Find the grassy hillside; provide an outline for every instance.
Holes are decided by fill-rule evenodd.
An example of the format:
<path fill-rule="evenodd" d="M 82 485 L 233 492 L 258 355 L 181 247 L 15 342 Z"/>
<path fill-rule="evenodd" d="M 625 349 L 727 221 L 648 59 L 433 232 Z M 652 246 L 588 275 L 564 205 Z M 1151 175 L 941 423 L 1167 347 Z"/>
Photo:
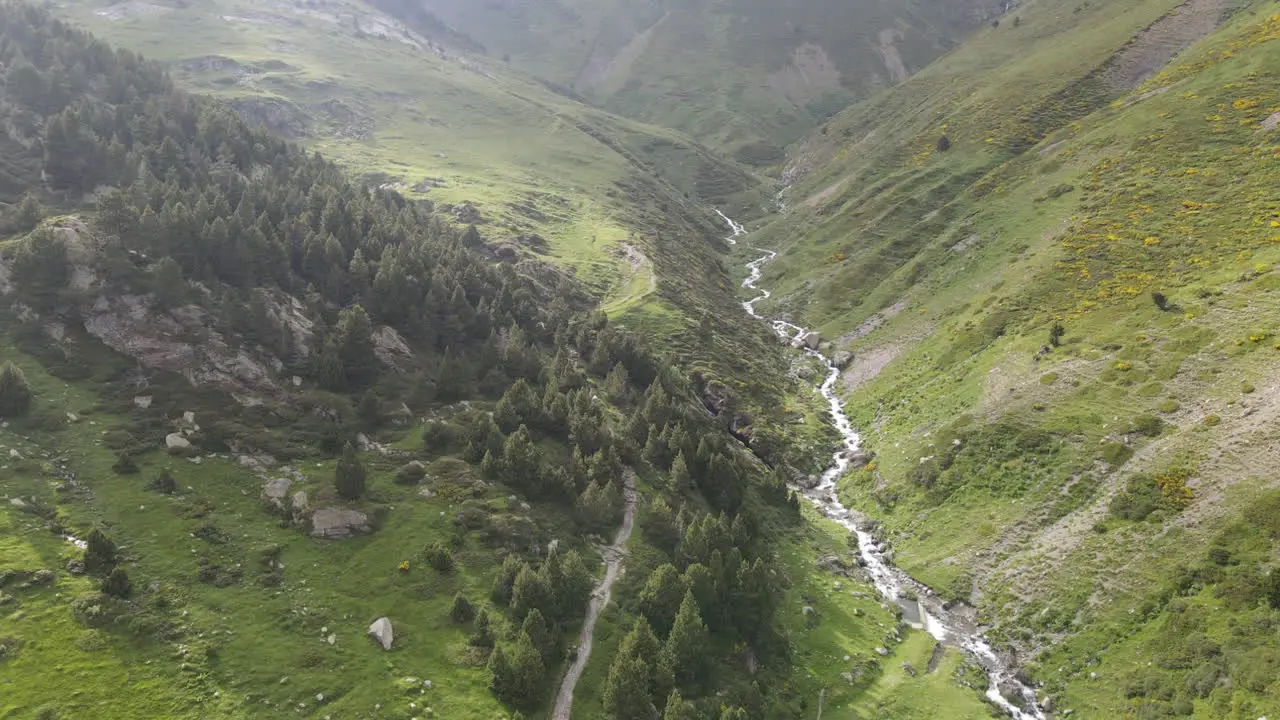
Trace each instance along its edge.
<path fill-rule="evenodd" d="M 477 222 L 486 237 L 524 251 L 546 251 L 559 262 L 575 268 L 580 278 L 600 295 L 638 302 L 650 285 L 633 278 L 637 271 L 625 260 L 625 243 L 652 253 L 662 232 L 715 237 L 721 233 L 694 203 L 742 203 L 758 185 L 757 179 L 677 134 L 612 117 L 510 75 L 496 62 L 447 45 L 451 38 L 421 34 L 364 4 L 337 0 L 320 3 L 277 3 L 268 7 L 231 0 L 194 4 L 114 4 L 92 0 L 64 5 L 59 11 L 70 21 L 92 29 L 103 38 L 173 65 L 175 76 L 184 87 L 215 95 L 272 131 L 300 141 L 369 180 L 461 209 L 455 214 L 460 222 Z"/>
<path fill-rule="evenodd" d="M 1280 211 L 1269 190 L 1278 181 L 1280 20 L 1275 3 L 1133 1 L 1117 3 L 1029 3 L 900 87 L 842 113 L 793 150 L 786 214 L 757 232 L 755 242 L 784 249 L 761 284 L 776 289 L 771 309 L 821 329 L 834 348 L 853 350 L 843 378 L 850 413 L 878 460 L 843 481 L 845 500 L 879 518 L 891 533 L 898 564 L 951 597 L 973 601 L 1057 704 L 1087 717 L 1257 717 L 1277 713 L 1275 676 L 1266 674 L 1280 656 L 1274 508 L 1278 489 L 1272 475 L 1274 388 L 1280 373 L 1273 308 Z"/>
<path fill-rule="evenodd" d="M 1000 3 L 973 0 L 958 3 L 887 0 L 853 3 L 824 0 L 699 0 L 695 2 L 659 0 L 550 0 L 543 2 L 428 2 L 424 0 L 378 0 L 375 4 L 401 16 L 445 24 L 477 40 L 490 55 L 620 114 L 681 130 L 748 163 L 769 167 L 781 160 L 783 147 L 853 100 L 899 82 L 953 46 L 957 40 L 1001 14 Z"/>

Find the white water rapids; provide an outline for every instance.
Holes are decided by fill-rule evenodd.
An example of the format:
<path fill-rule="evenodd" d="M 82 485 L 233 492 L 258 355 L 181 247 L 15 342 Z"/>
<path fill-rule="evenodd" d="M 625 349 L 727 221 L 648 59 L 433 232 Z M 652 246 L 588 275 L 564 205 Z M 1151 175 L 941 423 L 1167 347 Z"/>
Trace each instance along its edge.
<path fill-rule="evenodd" d="M 800 490 L 822 514 L 856 534 L 864 566 L 874 585 L 884 598 L 898 604 L 903 610 L 903 617 L 914 627 L 927 631 L 941 643 L 967 651 L 987 671 L 990 680 L 986 697 L 1016 720 L 1046 720 L 1038 705 L 1034 690 L 1017 679 L 1006 663 L 986 641 L 970 617 L 959 612 L 951 612 L 934 591 L 890 564 L 885 555 L 887 547 L 859 526 L 854 512 L 842 505 L 836 495 L 836 482 L 849 469 L 851 458 L 860 448 L 861 439 L 843 409 L 835 388 L 841 371 L 829 358 L 814 349 L 805 353 L 823 362 L 829 372 L 818 389 L 828 403 L 835 426 L 842 438 L 843 447 L 833 455 L 833 462 L 814 487 Z M 806 335 L 808 330 L 783 320 L 763 318 L 756 309 L 756 304 L 772 295 L 770 291 L 757 286 L 764 265 L 776 257 L 777 251 L 763 250 L 764 254 L 746 265 L 750 275 L 742 282 L 743 287 L 758 292 L 757 296 L 742 303 L 750 316 L 768 321 L 781 338 L 793 342 Z M 745 228 L 716 210 L 732 230 L 733 236 L 726 240 L 732 245 L 747 232 Z M 1008 696 L 1016 695 L 1022 701 L 1015 704 Z"/>

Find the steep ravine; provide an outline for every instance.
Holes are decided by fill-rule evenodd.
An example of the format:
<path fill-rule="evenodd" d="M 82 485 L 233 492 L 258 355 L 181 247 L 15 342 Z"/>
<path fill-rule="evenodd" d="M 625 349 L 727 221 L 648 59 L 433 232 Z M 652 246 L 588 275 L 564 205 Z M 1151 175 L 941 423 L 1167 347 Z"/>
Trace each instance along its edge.
<path fill-rule="evenodd" d="M 942 644 L 967 651 L 986 671 L 991 681 L 985 697 L 1016 720 L 1045 720 L 1033 689 L 1017 678 L 1008 660 L 996 652 L 985 639 L 974 620 L 972 609 L 964 606 L 950 607 L 931 589 L 890 564 L 885 555 L 888 546 L 874 538 L 865 516 L 842 505 L 836 494 L 836 482 L 849 469 L 853 456 L 859 451 L 861 440 L 842 407 L 836 387 L 840 372 L 831 359 L 816 350 L 804 350 L 807 354 L 822 361 L 829 372 L 818 389 L 828 403 L 835 426 L 842 438 L 842 448 L 834 454 L 831 465 L 812 488 L 798 488 L 823 515 L 856 534 L 864 567 L 873 584 L 885 599 L 896 603 L 902 608 L 904 618 L 914 627 L 927 631 Z M 771 296 L 771 291 L 758 287 L 763 266 L 776 257 L 777 251 L 763 250 L 764 255 L 746 264 L 749 273 L 742 286 L 759 294 L 742 305 L 751 316 L 769 322 L 781 338 L 792 342 L 805 336 L 811 331 L 783 320 L 765 318 L 756 309 L 756 304 Z M 732 230 L 731 245 L 746 233 L 743 226 L 720 214 Z"/>

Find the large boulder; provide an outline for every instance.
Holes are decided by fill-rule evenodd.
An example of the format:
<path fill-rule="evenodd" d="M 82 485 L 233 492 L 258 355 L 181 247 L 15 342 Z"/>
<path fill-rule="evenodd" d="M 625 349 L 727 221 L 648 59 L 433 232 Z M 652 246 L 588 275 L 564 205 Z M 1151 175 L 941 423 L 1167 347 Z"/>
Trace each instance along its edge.
<path fill-rule="evenodd" d="M 384 650 L 390 650 L 393 642 L 393 630 L 391 622 L 387 617 L 381 617 L 374 621 L 369 627 L 367 633 L 378 642 L 382 646 Z"/>
<path fill-rule="evenodd" d="M 317 538 L 336 539 L 345 539 L 360 534 L 364 534 L 370 532 L 369 519 L 365 513 L 355 510 L 340 508 L 321 508 L 312 513 L 310 520 L 310 535 Z"/>
<path fill-rule="evenodd" d="M 817 350 L 821 342 L 821 334 L 815 331 L 811 331 L 797 338 L 792 344 L 796 347 L 804 347 L 811 350 Z"/>
<path fill-rule="evenodd" d="M 178 453 L 191 449 L 191 443 L 181 433 L 171 433 L 166 436 L 165 440 L 166 448 L 171 452 Z"/>
<path fill-rule="evenodd" d="M 292 481 L 287 478 L 274 478 L 267 482 L 262 492 L 262 501 L 269 508 L 276 511 L 282 511 L 285 507 L 285 500 L 288 495 Z"/>

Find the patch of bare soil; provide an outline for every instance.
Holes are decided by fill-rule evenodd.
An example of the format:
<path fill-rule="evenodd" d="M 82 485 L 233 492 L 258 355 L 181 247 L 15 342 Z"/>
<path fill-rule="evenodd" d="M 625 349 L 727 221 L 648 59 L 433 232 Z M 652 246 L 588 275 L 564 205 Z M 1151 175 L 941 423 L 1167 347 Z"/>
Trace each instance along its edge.
<path fill-rule="evenodd" d="M 1135 88 L 1150 77 L 1191 44 L 1212 32 L 1223 20 L 1226 0 L 1188 0 L 1141 32 L 1112 58 L 1103 72 L 1102 79 L 1109 89 L 1115 92 L 1126 92 Z"/>
<path fill-rule="evenodd" d="M 846 391 L 852 391 L 875 379 L 883 369 L 900 355 L 904 349 L 904 345 L 887 345 L 856 353 L 854 358 L 844 371 L 841 377 L 842 384 Z"/>

